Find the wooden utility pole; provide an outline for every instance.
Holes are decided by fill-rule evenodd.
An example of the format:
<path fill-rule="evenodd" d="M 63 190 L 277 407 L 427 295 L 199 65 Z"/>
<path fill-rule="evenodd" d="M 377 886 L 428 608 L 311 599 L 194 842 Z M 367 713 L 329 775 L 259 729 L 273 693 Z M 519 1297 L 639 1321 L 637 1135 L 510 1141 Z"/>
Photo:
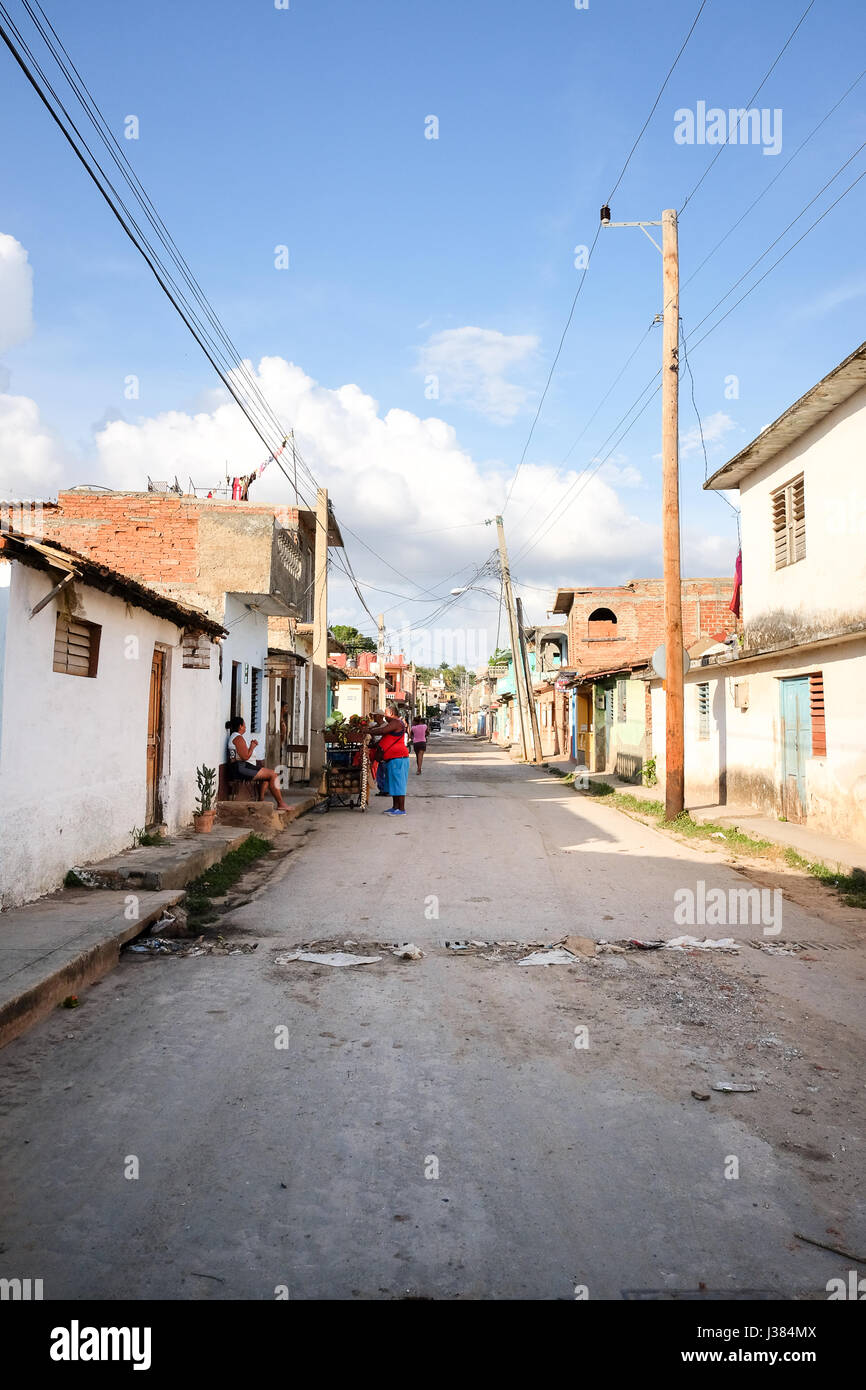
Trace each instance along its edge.
<path fill-rule="evenodd" d="M 539 763 L 543 761 L 543 753 L 535 701 L 533 691 L 531 671 L 525 637 L 522 601 L 519 597 L 516 601 L 518 636 L 520 644 L 521 655 L 529 699 L 529 704 L 534 752 L 534 762 Z"/>
<path fill-rule="evenodd" d="M 679 318 L 679 274 L 677 212 L 669 208 L 662 213 L 663 292 L 662 444 L 663 565 L 665 630 L 665 684 L 666 732 L 665 757 L 665 817 L 670 821 L 684 810 L 684 712 L 683 635 L 681 585 L 678 456 Z"/>
<path fill-rule="evenodd" d="M 530 762 L 530 735 L 529 704 L 522 658 L 522 651 L 519 638 L 509 563 L 502 515 L 497 515 L 496 520 L 499 550 L 503 584 L 503 590 L 511 640 L 512 662 L 518 708 L 521 748 L 524 761 Z"/>
<path fill-rule="evenodd" d="M 317 492 L 316 525 L 314 559 L 314 591 L 311 690 L 310 755 L 310 781 L 315 787 L 321 780 L 325 765 L 325 746 L 323 732 L 327 714 L 327 686 L 328 632 L 327 587 L 329 520 L 328 493 L 326 489 L 321 488 Z"/>
<path fill-rule="evenodd" d="M 684 727 L 683 632 L 680 562 L 679 483 L 678 477 L 679 289 L 678 233 L 676 210 L 668 209 L 661 214 L 662 247 L 646 229 L 658 225 L 659 221 L 634 221 L 612 222 L 609 205 L 603 205 L 600 216 L 602 227 L 639 227 L 663 256 L 662 456 L 663 567 L 665 631 L 665 674 L 664 678 L 666 722 L 665 785 L 665 819 L 672 819 L 684 810 Z"/>
<path fill-rule="evenodd" d="M 386 702 L 385 644 L 385 631 L 384 614 L 379 614 L 378 619 L 378 640 L 377 659 L 378 693 L 377 706 L 384 711 Z"/>

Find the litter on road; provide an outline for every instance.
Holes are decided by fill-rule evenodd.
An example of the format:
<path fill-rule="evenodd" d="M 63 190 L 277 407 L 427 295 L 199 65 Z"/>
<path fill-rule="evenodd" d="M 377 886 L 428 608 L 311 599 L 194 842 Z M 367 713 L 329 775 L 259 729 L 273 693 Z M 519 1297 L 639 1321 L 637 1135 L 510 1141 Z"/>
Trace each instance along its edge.
<path fill-rule="evenodd" d="M 683 950 L 688 949 L 706 949 L 739 950 L 738 946 L 733 938 L 724 938 L 716 940 L 708 939 L 700 940 L 692 936 L 687 935 L 669 940 L 664 944 L 667 949 Z"/>
<path fill-rule="evenodd" d="M 569 935 L 563 940 L 562 944 L 565 949 L 575 955 L 594 956 L 597 950 L 596 943 L 594 940 L 584 937 L 575 935 Z"/>
<path fill-rule="evenodd" d="M 749 1083 L 718 1082 L 713 1084 L 712 1089 L 717 1092 L 728 1093 L 743 1093 L 756 1092 L 758 1089 L 756 1085 Z"/>
<path fill-rule="evenodd" d="M 408 960 L 418 960 L 422 958 L 424 953 L 420 948 L 413 943 L 407 943 L 393 949 L 391 953 L 399 959 Z"/>
<path fill-rule="evenodd" d="M 300 961 L 336 967 L 347 967 L 379 962 L 382 958 L 378 955 L 373 957 L 361 956 L 339 951 L 323 953 L 298 951 L 275 957 L 275 964 L 281 965 Z"/>
<path fill-rule="evenodd" d="M 576 956 L 561 948 L 537 951 L 518 962 L 522 966 L 546 966 L 560 964 L 574 964 L 578 963 Z"/>

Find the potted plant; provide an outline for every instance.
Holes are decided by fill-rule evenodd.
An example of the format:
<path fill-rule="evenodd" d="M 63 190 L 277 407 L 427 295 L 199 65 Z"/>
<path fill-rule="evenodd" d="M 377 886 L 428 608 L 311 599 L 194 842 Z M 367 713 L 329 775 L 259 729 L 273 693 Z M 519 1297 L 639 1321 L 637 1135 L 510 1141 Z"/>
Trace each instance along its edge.
<path fill-rule="evenodd" d="M 216 770 L 203 764 L 196 769 L 196 774 L 198 790 L 197 810 L 193 817 L 194 826 L 197 833 L 207 833 L 212 831 L 216 812 L 214 806 L 216 779 Z"/>

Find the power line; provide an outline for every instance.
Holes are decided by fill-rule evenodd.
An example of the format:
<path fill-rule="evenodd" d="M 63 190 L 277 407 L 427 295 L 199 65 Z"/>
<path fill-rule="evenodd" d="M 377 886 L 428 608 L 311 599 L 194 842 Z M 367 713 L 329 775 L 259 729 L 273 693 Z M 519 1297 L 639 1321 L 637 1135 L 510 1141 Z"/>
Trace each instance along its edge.
<path fill-rule="evenodd" d="M 687 45 L 705 7 L 707 0 L 703 0 L 689 30 L 657 94 L 656 98 L 644 123 L 628 154 L 627 158 L 611 191 L 606 200 L 606 204 L 610 204 L 622 180 L 640 141 L 644 134 L 658 105 L 670 79 Z"/>
<path fill-rule="evenodd" d="M 656 325 L 658 318 L 654 318 L 646 330 L 642 333 L 635 346 L 628 356 L 608 389 L 563 457 L 554 474 L 554 478 L 542 488 L 539 495 L 520 516 L 517 521 L 518 526 L 535 508 L 540 500 L 560 475 L 567 461 L 597 415 L 613 391 L 648 336 Z"/>
<path fill-rule="evenodd" d="M 738 115 L 734 134 L 738 133 L 742 118 L 747 108 L 751 108 L 753 103 L 757 97 L 815 4 L 815 0 L 809 0 L 809 3 L 757 88 L 750 98 L 745 108 L 737 108 L 742 114 Z M 679 211 L 680 216 L 719 158 L 726 145 L 734 142 L 729 139 L 719 149 L 713 157 L 683 203 Z"/>
<path fill-rule="evenodd" d="M 718 300 L 695 326 L 692 332 L 697 331 L 716 310 L 782 239 L 787 233 L 821 195 L 839 176 L 866 146 L 865 140 L 858 147 L 831 176 L 818 191 L 804 206 L 782 231 L 765 249 Z M 794 242 L 789 250 L 798 243 Z M 850 185 L 848 190 L 855 185 Z M 813 226 L 818 224 L 813 222 Z"/>
<path fill-rule="evenodd" d="M 601 231 L 600 224 L 588 252 L 586 262 L 570 308 L 548 376 L 514 475 L 508 488 L 502 510 L 504 514 L 510 501 L 517 478 L 524 462 L 562 351 Z M 658 92 L 648 115 L 630 150 L 625 162 L 606 202 L 610 203 L 653 116 L 670 78 L 682 56 L 708 0 L 702 0 L 691 26 Z"/>
<path fill-rule="evenodd" d="M 698 346 L 706 340 L 721 324 L 773 271 L 810 233 L 847 195 L 866 175 L 866 170 L 863 170 L 852 182 L 814 221 L 768 268 L 745 292 L 693 345 L 691 351 L 694 352 Z M 644 412 L 660 388 L 656 386 L 652 393 L 647 399 L 623 432 L 617 439 L 605 456 L 596 462 L 590 470 L 588 465 L 584 471 L 586 475 L 585 481 L 583 481 L 575 494 L 568 502 L 568 506 L 571 506 L 576 498 L 586 485 L 599 469 L 607 460 L 633 427 Z M 555 516 L 550 525 L 544 530 L 533 541 L 534 531 L 530 539 L 530 543 L 526 544 L 515 558 L 515 561 L 522 559 L 530 550 L 536 547 L 556 522 Z M 564 514 L 566 500 L 576 487 L 581 480 L 582 475 L 578 475 L 578 477 L 560 502 L 547 515 L 536 529 L 537 532 L 551 516 L 556 512 L 560 512 Z M 709 312 L 692 331 L 693 334 L 698 327 L 702 324 L 729 295 L 737 285 L 741 282 L 744 277 L 742 275 L 735 283 L 717 302 Z M 660 374 L 660 371 L 652 379 L 632 404 L 627 412 L 620 419 L 615 429 L 626 419 L 628 415 L 637 405 L 641 397 L 655 382 Z M 779 237 L 762 254 L 753 264 L 749 269 L 753 269 L 767 253 L 771 247 L 778 243 Z M 789 230 L 799 218 L 815 199 L 813 198 L 795 219 L 791 222 L 785 230 Z M 832 183 L 837 176 L 840 170 L 825 184 L 821 192 Z M 843 169 L 852 160 L 849 158 L 845 165 L 841 166 Z M 852 154 L 851 158 L 855 158 Z M 781 235 L 785 235 L 784 231 Z M 612 436 L 608 435 L 608 439 Z M 860 151 L 855 151 L 855 154 Z"/>
<path fill-rule="evenodd" d="M 112 180 L 101 164 L 4 4 L 0 3 L 0 35 L 17 64 L 88 174 L 119 224 L 145 261 L 158 283 L 270 454 L 278 447 L 274 438 L 268 439 L 266 431 L 274 425 L 255 400 L 246 399 L 239 384 L 231 376 L 236 364 L 227 370 L 224 356 L 130 211 Z M 46 40 L 49 51 L 57 62 L 92 124 L 99 131 L 98 123 L 50 41 Z M 109 152 L 153 225 L 154 219 L 109 146 Z M 280 427 L 277 432 L 283 437 L 285 433 Z"/>
<path fill-rule="evenodd" d="M 818 131 L 866 75 L 865 67 L 830 109 L 813 128 L 775 175 L 715 245 L 683 284 L 682 290 L 690 283 L 736 229 L 763 198 Z"/>

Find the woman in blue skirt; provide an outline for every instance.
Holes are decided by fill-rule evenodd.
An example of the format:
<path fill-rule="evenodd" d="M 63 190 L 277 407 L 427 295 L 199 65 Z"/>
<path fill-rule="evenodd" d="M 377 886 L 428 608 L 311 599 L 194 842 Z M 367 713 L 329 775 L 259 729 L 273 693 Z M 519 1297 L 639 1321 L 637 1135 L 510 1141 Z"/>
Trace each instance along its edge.
<path fill-rule="evenodd" d="M 387 708 L 387 719 L 376 727 L 376 733 L 380 735 L 379 744 L 380 773 L 383 791 L 393 799 L 392 807 L 383 814 L 394 816 L 405 816 L 405 799 L 408 783 L 409 757 L 406 735 L 406 725 L 398 715 L 396 706 L 390 704 Z"/>

